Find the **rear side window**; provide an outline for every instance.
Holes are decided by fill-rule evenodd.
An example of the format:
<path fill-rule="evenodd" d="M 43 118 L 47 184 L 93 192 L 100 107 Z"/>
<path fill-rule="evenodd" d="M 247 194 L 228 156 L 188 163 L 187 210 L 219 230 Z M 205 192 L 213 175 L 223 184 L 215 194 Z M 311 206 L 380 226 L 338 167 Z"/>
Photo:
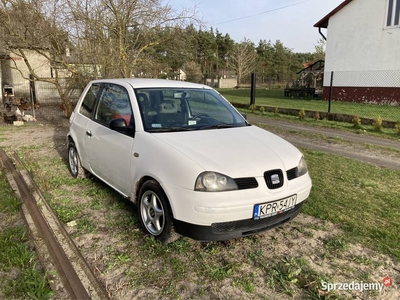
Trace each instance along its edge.
<path fill-rule="evenodd" d="M 79 110 L 80 113 L 85 116 L 89 118 L 91 118 L 96 100 L 96 97 L 98 93 L 100 88 L 100 84 L 93 84 L 89 89 L 84 98 L 82 102 L 82 104 Z"/>

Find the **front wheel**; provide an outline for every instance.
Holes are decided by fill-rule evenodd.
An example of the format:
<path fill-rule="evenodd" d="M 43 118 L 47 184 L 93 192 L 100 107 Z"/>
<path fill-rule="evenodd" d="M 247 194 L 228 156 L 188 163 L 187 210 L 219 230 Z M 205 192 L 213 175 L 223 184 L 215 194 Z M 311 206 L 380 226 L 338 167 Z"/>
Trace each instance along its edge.
<path fill-rule="evenodd" d="M 139 193 L 138 208 L 138 212 L 141 225 L 144 231 L 152 236 L 157 240 L 165 244 L 173 242 L 179 238 L 179 234 L 176 233 L 173 226 L 172 215 L 167 197 L 159 184 L 155 180 L 146 181 L 141 188 Z"/>

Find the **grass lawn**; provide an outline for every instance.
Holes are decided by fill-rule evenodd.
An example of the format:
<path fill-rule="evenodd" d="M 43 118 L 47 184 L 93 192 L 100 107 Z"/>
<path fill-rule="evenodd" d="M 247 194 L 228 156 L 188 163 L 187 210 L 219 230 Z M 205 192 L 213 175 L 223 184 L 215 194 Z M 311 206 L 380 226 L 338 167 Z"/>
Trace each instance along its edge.
<path fill-rule="evenodd" d="M 358 134 L 369 135 L 378 137 L 398 140 L 400 137 L 400 125 L 395 128 L 389 128 L 383 127 L 378 130 L 372 125 L 359 125 L 355 126 L 354 124 L 345 122 L 340 122 L 323 119 L 317 120 L 313 118 L 307 118 L 300 120 L 298 116 L 290 115 L 286 115 L 278 113 L 268 112 L 261 113 L 261 112 L 256 110 L 253 112 L 249 109 L 237 108 L 240 112 L 245 114 L 248 116 L 261 116 L 269 118 L 267 119 L 284 120 L 285 122 L 289 122 L 293 124 L 299 123 L 304 124 L 308 126 L 319 127 L 341 130 L 347 131 Z"/>
<path fill-rule="evenodd" d="M 38 264 L 38 258 L 30 245 L 29 236 L 26 226 L 21 225 L 19 212 L 20 204 L 9 185 L 5 176 L 0 172 L 0 217 L 1 221 L 0 234 L 0 298 L 11 299 L 47 299 L 51 297 L 52 293 L 47 281 L 46 276 Z"/>
<path fill-rule="evenodd" d="M 97 180 L 82 180 L 72 179 L 64 162 L 58 158 L 38 157 L 30 146 L 19 148 L 18 153 L 22 157 L 55 211 L 63 222 L 77 221 L 75 237 L 87 234 L 97 235 L 101 230 L 96 225 L 105 221 L 94 220 L 90 215 L 95 211 L 107 211 L 111 219 L 105 220 L 108 229 L 113 236 L 122 239 L 119 243 L 108 244 L 103 240 L 90 246 L 90 251 L 102 251 L 109 273 L 119 268 L 125 269 L 132 265 L 125 273 L 124 278 L 134 290 L 150 286 L 161 289 L 159 296 L 180 297 L 179 285 L 190 273 L 203 284 L 213 283 L 218 285 L 225 281 L 249 295 L 256 293 L 255 278 L 268 278 L 265 287 L 290 296 L 299 295 L 299 290 L 305 291 L 310 299 L 320 299 L 318 285 L 321 281 L 336 282 L 335 275 L 329 275 L 310 266 L 308 256 L 304 255 L 296 257 L 278 256 L 272 258 L 263 251 L 262 238 L 258 235 L 249 238 L 239 239 L 231 244 L 194 242 L 184 237 L 171 245 L 162 245 L 151 239 L 142 237 L 134 208 L 126 203 L 118 194 Z M 396 261 L 400 260 L 400 238 L 398 231 L 400 224 L 400 172 L 378 167 L 350 159 L 326 153 L 301 149 L 305 155 L 313 182 L 313 188 L 310 196 L 303 208 L 303 213 L 337 225 L 343 233 L 324 241 L 323 257 L 330 261 L 345 254 L 350 245 L 359 244 L 366 248 L 391 257 Z M 357 253 L 352 255 L 369 266 L 377 263 Z M 87 203 L 74 200 L 70 190 L 79 191 Z M 237 258 L 231 256 L 231 252 L 241 248 L 244 255 Z M 194 294 L 201 297 L 209 295 L 207 290 L 197 289 Z M 158 265 L 157 272 L 150 272 L 145 268 L 152 265 Z M 323 299 L 345 299 L 334 293 Z M 298 229 L 310 234 L 312 240 L 311 229 L 305 226 Z M 373 281 L 370 277 L 372 273 L 362 274 L 364 280 Z M 271 244 L 279 235 L 278 230 L 271 236 Z M 342 270 L 334 269 L 333 274 L 342 274 Z M 355 275 L 347 275 L 347 280 L 353 280 Z M 254 270 L 248 274 L 242 270 Z M 47 148 L 44 143 L 39 148 Z"/>
<path fill-rule="evenodd" d="M 344 231 L 346 240 L 351 243 L 357 242 L 382 253 L 388 254 L 400 261 L 400 236 L 398 232 L 400 225 L 400 171 L 391 170 L 377 167 L 351 159 L 325 153 L 302 149 L 307 161 L 313 182 L 313 188 L 311 194 L 303 210 L 304 213 L 338 224 Z"/>
<path fill-rule="evenodd" d="M 288 240 L 296 231 L 307 236 L 311 243 L 321 242 L 307 222 L 299 226 L 298 219 L 274 231 L 225 243 L 202 243 L 183 238 L 170 245 L 162 245 L 149 238 L 144 237 L 139 228 L 138 217 L 134 207 L 110 188 L 96 179 L 78 180 L 70 176 L 65 161 L 57 150 L 50 146 L 50 140 L 43 140 L 17 147 L 17 151 L 61 221 L 65 223 L 76 221 L 73 237 L 80 240 L 87 235 L 88 248 L 81 241 L 81 250 L 91 258 L 96 258 L 95 263 L 101 272 L 103 280 L 110 281 L 110 291 L 116 294 L 122 286 L 133 291 L 149 288 L 157 291 L 153 298 L 182 299 L 182 292 L 190 285 L 195 287 L 189 293 L 195 298 L 205 298 L 213 296 L 214 288 L 219 289 L 230 287 L 235 293 L 236 298 L 257 298 L 270 290 L 301 299 L 349 299 L 334 293 L 322 297 L 320 293 L 320 281 L 341 282 L 337 280 L 352 280 L 375 281 L 372 277 L 377 267 L 384 267 L 384 262 L 376 263 L 374 259 L 345 251 L 352 245 L 356 243 L 379 254 L 388 255 L 396 261 L 400 260 L 400 237 L 398 233 L 400 226 L 400 172 L 326 153 L 302 149 L 307 161 L 313 182 L 311 195 L 303 207 L 303 215 L 315 216 L 318 222 L 340 228 L 340 233 L 323 240 L 323 245 L 311 256 L 307 254 L 291 255 L 281 252 L 277 254 L 269 248 L 275 245 L 277 249 L 305 246 L 296 240 Z M 25 228 L 19 228 L 10 232 L 0 231 L 0 248 L 4 261 L 0 261 L 0 275 L 20 266 L 11 265 L 11 257 L 16 257 L 16 250 L 9 250 L 10 241 L 16 242 L 12 249 L 27 248 L 28 238 Z M 35 297 L 40 299 L 48 297 L 43 272 L 34 276 L 28 273 L 25 282 L 31 291 L 37 291 Z M 0 299 L 6 292 L 22 299 L 28 297 L 17 289 L 17 282 L 0 280 Z M 12 216 L 17 214 L 19 206 L 13 196 L 6 205 L 0 206 L 0 215 Z M 0 173 L 0 200 L 5 203 L 6 195 L 13 195 Z M 367 272 L 361 274 L 355 266 L 344 269 L 339 260 L 345 261 L 346 267 L 352 262 L 349 257 L 369 268 Z M 321 262 L 332 261 L 330 273 L 312 265 L 310 256 Z M 29 255 L 29 263 L 24 260 L 24 265 L 31 273 L 37 261 Z M 0 131 L 0 141 L 7 142 L 10 133 L 8 128 Z M 16 133 L 29 133 L 32 128 L 10 128 Z M 112 281 L 119 277 L 117 288 L 113 288 Z M 328 227 L 322 227 L 318 229 L 330 234 Z M 55 143 L 62 147 L 63 139 Z"/>
<path fill-rule="evenodd" d="M 284 97 L 284 93 L 283 89 L 265 90 L 267 89 L 256 89 L 255 105 L 263 105 L 272 107 L 285 108 L 301 109 L 324 112 L 328 112 L 328 101 L 324 100 L 307 98 L 295 99 Z M 400 121 L 400 106 L 377 105 L 369 104 L 364 104 L 332 101 L 331 106 L 331 113 L 339 113 L 374 119 L 380 116 L 383 120 L 392 121 Z M 250 89 L 219 89 L 218 91 L 228 100 L 233 103 L 248 103 L 250 106 Z"/>
<path fill-rule="evenodd" d="M 340 225 L 346 233 L 350 240 L 357 241 L 382 253 L 390 255 L 400 260 L 400 237 L 397 232 L 400 227 L 400 184 L 400 171 L 391 170 L 374 166 L 343 157 L 321 152 L 310 151 L 303 149 L 305 154 L 313 181 L 313 190 L 308 203 L 303 212 Z M 78 217 L 85 208 L 79 203 L 64 203 L 59 200 L 55 201 L 51 198 L 58 198 L 59 187 L 63 185 L 81 186 L 77 189 L 86 194 L 90 189 L 91 182 L 72 179 L 68 172 L 64 161 L 58 157 L 50 158 L 46 156 L 36 157 L 35 153 L 46 148 L 46 144 L 31 146 L 26 146 L 19 149 L 18 153 L 25 161 L 29 170 L 33 173 L 35 179 L 45 194 L 49 195 L 49 200 L 56 212 L 60 213 L 60 219 L 67 222 Z M 96 197 L 103 194 L 108 195 L 108 186 L 96 184 Z"/>

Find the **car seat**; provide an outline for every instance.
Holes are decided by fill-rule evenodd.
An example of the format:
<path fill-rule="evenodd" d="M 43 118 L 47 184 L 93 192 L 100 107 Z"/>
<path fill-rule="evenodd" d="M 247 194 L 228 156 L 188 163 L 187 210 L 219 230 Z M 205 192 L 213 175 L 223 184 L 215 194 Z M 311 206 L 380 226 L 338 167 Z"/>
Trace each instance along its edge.
<path fill-rule="evenodd" d="M 172 100 L 165 100 L 159 104 L 159 112 L 157 120 L 162 126 L 162 127 L 167 128 L 172 126 L 173 125 L 182 125 L 184 122 L 184 118 L 182 115 L 182 113 L 178 112 L 178 108 L 176 102 Z"/>
<path fill-rule="evenodd" d="M 138 93 L 137 96 L 138 102 L 140 107 L 144 122 L 144 126 L 147 128 L 151 128 L 151 124 L 155 123 L 155 119 L 157 114 L 157 110 L 152 108 L 151 109 L 150 102 L 148 96 L 144 93 Z"/>

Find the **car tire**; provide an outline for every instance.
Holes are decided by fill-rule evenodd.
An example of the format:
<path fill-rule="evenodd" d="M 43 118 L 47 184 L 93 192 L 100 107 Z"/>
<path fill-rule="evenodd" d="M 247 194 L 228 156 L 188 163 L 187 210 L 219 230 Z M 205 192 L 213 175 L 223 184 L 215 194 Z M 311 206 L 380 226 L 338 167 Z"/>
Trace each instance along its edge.
<path fill-rule="evenodd" d="M 85 169 L 81 166 L 81 164 L 78 152 L 74 143 L 70 142 L 68 146 L 68 164 L 69 170 L 71 174 L 74 178 L 78 178 L 82 179 L 90 177 L 90 173 Z"/>
<path fill-rule="evenodd" d="M 140 223 L 144 231 L 144 232 L 154 237 L 158 241 L 164 244 L 172 243 L 177 240 L 180 236 L 174 229 L 172 213 L 170 207 L 167 197 L 159 184 L 153 180 L 148 180 L 141 187 L 139 193 L 138 206 L 137 204 Z"/>

